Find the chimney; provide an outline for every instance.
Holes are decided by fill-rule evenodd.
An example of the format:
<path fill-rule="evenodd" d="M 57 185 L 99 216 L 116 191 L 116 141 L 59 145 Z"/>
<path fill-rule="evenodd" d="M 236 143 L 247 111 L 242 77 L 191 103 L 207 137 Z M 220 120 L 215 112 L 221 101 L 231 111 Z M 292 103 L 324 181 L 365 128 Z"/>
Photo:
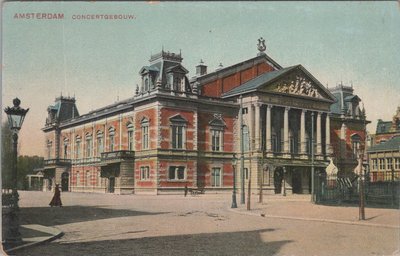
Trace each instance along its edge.
<path fill-rule="evenodd" d="M 196 76 L 201 76 L 207 74 L 207 66 L 205 65 L 204 64 L 202 60 L 200 60 L 200 64 L 196 66 Z"/>

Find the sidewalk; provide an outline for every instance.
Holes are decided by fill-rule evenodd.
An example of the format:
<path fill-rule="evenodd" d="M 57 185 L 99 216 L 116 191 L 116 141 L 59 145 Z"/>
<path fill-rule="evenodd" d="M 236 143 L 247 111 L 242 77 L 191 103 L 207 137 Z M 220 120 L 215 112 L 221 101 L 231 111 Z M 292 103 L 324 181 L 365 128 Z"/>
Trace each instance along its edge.
<path fill-rule="evenodd" d="M 251 209 L 249 212 L 246 208 L 247 204 L 240 204 L 240 197 L 237 201 L 238 208 L 230 210 L 240 214 L 245 214 L 258 216 L 268 218 L 278 218 L 308 221 L 315 221 L 328 222 L 342 224 L 375 226 L 400 229 L 400 210 L 394 209 L 371 208 L 365 207 L 365 220 L 359 220 L 359 208 L 356 206 L 328 206 L 311 203 L 310 199 L 310 195 L 289 195 L 285 196 L 279 195 L 264 195 L 263 203 L 258 203 L 259 197 L 253 196 L 251 199 Z"/>
<path fill-rule="evenodd" d="M 22 244 L 16 247 L 10 248 L 5 251 L 8 255 L 13 255 L 13 252 L 17 250 L 46 242 L 51 241 L 60 237 L 63 235 L 63 232 L 57 228 L 44 226 L 35 224 L 31 224 L 27 225 L 20 225 L 20 231 L 22 238 Z"/>

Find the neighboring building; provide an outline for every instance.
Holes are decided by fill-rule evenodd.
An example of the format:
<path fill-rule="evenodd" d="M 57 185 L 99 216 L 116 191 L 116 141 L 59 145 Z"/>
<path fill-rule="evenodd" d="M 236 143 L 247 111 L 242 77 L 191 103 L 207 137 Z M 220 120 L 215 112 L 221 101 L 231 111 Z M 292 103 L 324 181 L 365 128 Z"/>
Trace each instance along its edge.
<path fill-rule="evenodd" d="M 369 164 L 370 178 L 372 182 L 379 181 L 390 181 L 394 180 L 398 181 L 400 178 L 400 136 L 395 136 L 388 140 L 389 141 L 382 142 L 373 146 L 367 150 L 368 154 Z"/>
<path fill-rule="evenodd" d="M 246 186 L 250 177 L 254 191 L 262 181 L 265 189 L 279 191 L 283 178 L 288 189 L 295 193 L 309 193 L 311 189 L 311 137 L 315 139 L 315 155 L 314 164 L 316 171 L 324 171 L 332 154 L 331 137 L 338 133 L 336 126 L 331 130 L 330 106 L 337 100 L 313 75 L 300 65 L 283 68 L 264 53 L 265 47 L 263 40 L 259 40 L 259 52 L 257 56 L 228 67 L 222 67 L 208 74 L 206 65 L 202 62 L 196 67 L 196 75 L 190 80 L 187 76 L 188 72 L 182 65 L 182 55 L 163 51 L 151 57 L 149 65 L 142 68 L 139 73 L 143 82 L 136 87 L 133 97 L 82 115 L 78 114 L 74 98 L 58 97 L 54 105 L 48 108 L 49 116 L 43 129 L 46 135 L 47 157 L 45 161 L 45 176 L 62 185 L 63 190 L 121 193 L 160 193 L 182 190 L 185 185 L 213 190 L 232 189 L 233 179 L 231 160 L 234 154 L 239 158 L 237 166 L 237 186 L 241 185 L 241 174 L 244 178 Z M 359 128 L 365 119 L 360 116 L 357 97 L 350 100 L 354 105 L 347 105 L 345 114 L 337 119 L 346 126 L 345 135 L 354 130 L 360 137 L 357 147 L 363 147 L 364 129 Z"/>
<path fill-rule="evenodd" d="M 331 144 L 333 148 L 333 155 L 334 163 L 339 169 L 339 175 L 352 172 L 357 164 L 357 157 L 361 154 L 365 152 L 366 132 L 366 125 L 371 121 L 367 121 L 365 111 L 360 105 L 361 99 L 355 94 L 352 86 L 347 86 L 340 84 L 334 88 L 330 88 L 330 92 L 334 95 L 337 100 L 334 104 L 331 105 Z"/>
<path fill-rule="evenodd" d="M 377 124 L 376 133 L 371 136 L 371 146 L 367 149 L 368 155 L 371 181 L 396 180 L 400 178 L 399 171 L 400 173 L 400 107 L 397 107 L 396 113 L 393 117 L 393 121 L 383 121 L 379 119 Z"/>
<path fill-rule="evenodd" d="M 375 135 L 371 135 L 371 146 L 378 144 L 382 142 L 388 141 L 394 137 L 400 135 L 400 105 L 397 109 L 396 113 L 393 117 L 393 121 L 383 121 L 379 118 L 378 121 Z"/>

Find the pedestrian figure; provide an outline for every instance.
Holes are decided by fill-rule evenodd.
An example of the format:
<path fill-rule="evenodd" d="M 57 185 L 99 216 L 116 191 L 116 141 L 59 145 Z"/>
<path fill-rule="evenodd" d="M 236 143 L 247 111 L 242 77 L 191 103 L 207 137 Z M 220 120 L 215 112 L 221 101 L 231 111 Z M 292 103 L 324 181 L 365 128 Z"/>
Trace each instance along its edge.
<path fill-rule="evenodd" d="M 188 191 L 188 189 L 187 185 L 185 185 L 184 190 L 184 195 L 186 198 Z"/>
<path fill-rule="evenodd" d="M 49 205 L 52 207 L 54 206 L 58 206 L 62 207 L 62 204 L 60 195 L 61 193 L 60 194 L 59 184 L 56 184 L 55 191 L 54 195 Z"/>

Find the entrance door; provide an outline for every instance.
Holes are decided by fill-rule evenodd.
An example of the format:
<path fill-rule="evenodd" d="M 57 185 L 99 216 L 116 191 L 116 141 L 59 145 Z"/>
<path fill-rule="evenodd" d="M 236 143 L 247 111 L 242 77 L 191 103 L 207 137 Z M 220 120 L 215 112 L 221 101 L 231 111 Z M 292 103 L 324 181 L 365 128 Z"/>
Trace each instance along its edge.
<path fill-rule="evenodd" d="M 292 189 L 293 193 L 301 194 L 302 192 L 301 171 L 299 170 L 293 170 L 292 177 Z"/>
<path fill-rule="evenodd" d="M 282 182 L 284 173 L 283 172 L 283 168 L 281 167 L 277 167 L 274 172 L 274 186 L 275 194 L 277 194 L 281 193 L 282 186 Z"/>
<path fill-rule="evenodd" d="M 63 174 L 62 172 L 61 181 L 61 189 L 64 193 L 64 191 L 68 191 L 69 183 L 69 174 L 68 172 L 64 172 Z"/>
<path fill-rule="evenodd" d="M 110 193 L 114 193 L 115 185 L 115 177 L 110 177 L 109 180 L 109 187 L 108 192 Z"/>

